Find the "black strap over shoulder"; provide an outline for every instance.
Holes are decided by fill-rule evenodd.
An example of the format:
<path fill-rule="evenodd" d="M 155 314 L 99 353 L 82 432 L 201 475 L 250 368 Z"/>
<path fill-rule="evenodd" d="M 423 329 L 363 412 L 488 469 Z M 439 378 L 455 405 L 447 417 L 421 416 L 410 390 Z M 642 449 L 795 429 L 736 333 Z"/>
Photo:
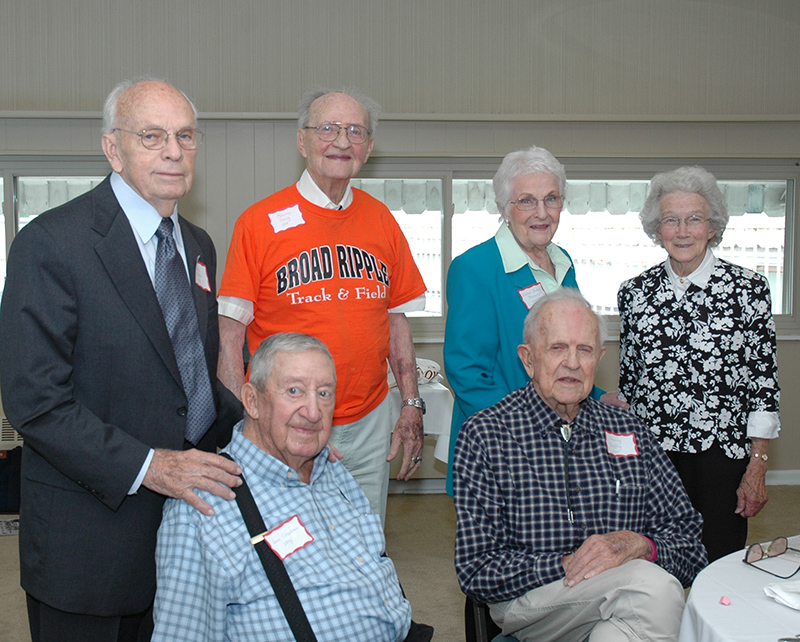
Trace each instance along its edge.
<path fill-rule="evenodd" d="M 317 642 L 316 638 L 290 578 L 282 561 L 263 538 L 254 545 L 285 616 L 295 637 L 298 642 Z M 242 514 L 250 536 L 254 538 L 266 532 L 266 527 L 243 475 L 241 475 L 242 484 L 233 490 L 236 496 L 237 503 Z M 233 462 L 235 460 L 226 453 L 219 453 Z"/>

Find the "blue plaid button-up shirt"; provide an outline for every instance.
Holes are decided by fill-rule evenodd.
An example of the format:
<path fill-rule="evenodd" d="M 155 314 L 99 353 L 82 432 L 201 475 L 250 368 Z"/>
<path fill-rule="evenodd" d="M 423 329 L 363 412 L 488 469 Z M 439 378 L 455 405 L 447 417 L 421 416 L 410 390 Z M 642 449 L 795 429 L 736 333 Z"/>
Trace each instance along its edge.
<path fill-rule="evenodd" d="M 591 535 L 629 529 L 653 539 L 657 547 L 657 563 L 687 586 L 708 560 L 700 540 L 702 517 L 691 505 L 674 467 L 647 428 L 633 414 L 589 398 L 584 401 L 566 442 L 560 429 L 566 423 L 540 398 L 531 383 L 467 420 L 459 433 L 453 464 L 457 525 L 455 559 L 458 578 L 464 593 L 488 604 L 513 599 L 530 590 L 563 578 L 562 557 L 580 546 Z M 638 454 L 631 456 L 615 456 L 605 434 L 632 435 Z"/>
<path fill-rule="evenodd" d="M 383 555 L 385 544 L 380 518 L 372 513 L 364 492 L 341 464 L 327 461 L 328 447 L 316 457 L 309 485 L 300 481 L 294 470 L 258 448 L 241 434 L 241 422 L 234 430 L 232 441 L 226 449 L 241 467 L 269 531 L 297 515 L 314 540 L 285 558 L 284 563 L 318 641 L 395 641 L 404 639 L 410 627 L 411 609 L 402 593 L 392 561 Z M 167 499 L 157 544 L 157 590 L 154 609 L 155 629 L 152 642 L 249 641 L 289 642 L 295 640 L 247 531 L 237 504 L 201 491 L 202 498 L 214 507 L 215 516 L 207 517 L 181 500 Z"/>

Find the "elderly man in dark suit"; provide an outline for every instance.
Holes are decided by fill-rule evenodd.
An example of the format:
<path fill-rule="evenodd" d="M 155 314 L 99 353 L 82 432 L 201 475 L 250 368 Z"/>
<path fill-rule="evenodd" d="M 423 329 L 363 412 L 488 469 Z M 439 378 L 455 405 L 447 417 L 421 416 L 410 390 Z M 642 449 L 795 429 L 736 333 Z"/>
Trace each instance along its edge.
<path fill-rule="evenodd" d="M 35 219 L 19 232 L 11 248 L 0 317 L 0 377 L 6 416 L 24 438 L 20 544 L 21 583 L 26 592 L 33 641 L 150 640 L 155 583 L 154 544 L 166 496 L 181 498 L 208 515 L 214 512 L 194 491 L 198 488 L 232 500 L 239 467 L 212 452 L 227 441 L 242 408 L 216 380 L 218 341 L 214 245 L 207 234 L 178 215 L 177 202 L 191 187 L 198 144 L 202 136 L 196 125 L 196 110 L 183 93 L 163 81 L 147 80 L 119 85 L 106 100 L 102 146 L 114 172 L 97 188 Z"/>

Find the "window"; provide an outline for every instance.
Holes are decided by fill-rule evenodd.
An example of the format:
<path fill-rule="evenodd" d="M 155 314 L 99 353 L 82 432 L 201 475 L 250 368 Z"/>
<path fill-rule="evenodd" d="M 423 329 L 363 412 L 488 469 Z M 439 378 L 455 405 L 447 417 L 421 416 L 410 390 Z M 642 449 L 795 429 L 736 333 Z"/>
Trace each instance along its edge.
<path fill-rule="evenodd" d="M 609 316 L 609 328 L 613 336 L 618 330 L 616 295 L 621 282 L 666 259 L 666 253 L 644 234 L 637 214 L 647 194 L 650 178 L 656 173 L 684 165 L 701 165 L 716 175 L 728 205 L 730 220 L 721 244 L 713 250 L 720 257 L 762 273 L 770 283 L 777 326 L 781 335 L 798 334 L 800 327 L 794 312 L 793 257 L 797 231 L 792 219 L 800 171 L 793 161 L 681 159 L 659 160 L 563 159 L 569 177 L 565 204 L 555 241 L 571 254 L 582 291 L 599 312 Z M 494 235 L 502 221 L 496 205 L 491 180 L 501 159 L 393 159 L 377 158 L 362 172 L 370 178 L 361 182 L 381 200 L 381 185 L 394 184 L 391 190 L 398 195 L 411 190 L 412 183 L 425 184 L 433 180 L 438 187 L 423 194 L 434 194 L 434 200 L 422 202 L 423 190 L 418 187 L 412 213 L 401 198 L 387 203 L 404 229 L 429 287 L 428 298 L 433 302 L 425 312 L 426 319 L 412 319 L 416 339 L 437 340 L 443 335 L 446 305 L 439 303 L 450 259 Z"/>
<path fill-rule="evenodd" d="M 0 295 L 5 283 L 7 254 L 15 234 L 34 218 L 45 211 L 62 204 L 93 188 L 103 180 L 108 171 L 108 164 L 105 158 L 64 158 L 58 157 L 39 159 L 9 157 L 0 159 L 0 193 L 2 197 L 0 204 L 0 236 L 4 250 L 0 256 Z"/>
<path fill-rule="evenodd" d="M 608 315 L 618 315 L 616 296 L 620 283 L 637 275 L 646 269 L 665 260 L 667 254 L 644 234 L 638 214 L 648 193 L 649 180 L 568 181 L 564 206 L 554 242 L 565 248 L 573 258 L 579 283 L 597 312 Z M 782 291 L 783 283 L 786 194 L 792 188 L 791 181 L 782 180 L 750 182 L 745 180 L 729 181 L 719 180 L 719 184 L 729 209 L 730 219 L 721 244 L 713 250 L 716 256 L 759 272 L 768 279 L 773 293 Z M 457 180 L 453 181 L 454 211 L 452 222 L 453 257 L 493 236 L 501 219 L 496 205 L 491 181 Z M 459 203 L 460 194 L 481 193 L 480 182 L 486 195 L 482 202 L 479 198 L 468 199 L 466 211 Z M 783 314 L 783 298 L 778 296 L 773 299 L 773 314 Z M 472 206 L 485 208 L 473 211 Z"/>
<path fill-rule="evenodd" d="M 0 294 L 1 294 L 4 286 L 6 273 L 6 257 L 7 253 L 5 215 L 5 199 L 0 200 L 0 240 L 2 243 L 3 252 L 0 256 Z M 0 194 L 4 193 L 2 176 L 0 176 Z"/>
<path fill-rule="evenodd" d="M 19 176 L 16 180 L 16 209 L 17 231 L 21 230 L 24 226 L 40 214 L 69 201 L 97 186 L 103 180 L 105 176 L 89 177 L 67 177 L 51 176 L 47 177 L 31 176 Z"/>
<path fill-rule="evenodd" d="M 442 180 L 411 179 L 401 180 L 357 179 L 352 181 L 352 186 L 364 190 L 379 200 L 386 204 L 403 230 L 413 255 L 427 287 L 426 298 L 426 306 L 424 311 L 408 313 L 408 317 L 441 317 L 443 313 L 442 256 L 441 250 L 442 246 L 443 215 L 442 206 Z"/>

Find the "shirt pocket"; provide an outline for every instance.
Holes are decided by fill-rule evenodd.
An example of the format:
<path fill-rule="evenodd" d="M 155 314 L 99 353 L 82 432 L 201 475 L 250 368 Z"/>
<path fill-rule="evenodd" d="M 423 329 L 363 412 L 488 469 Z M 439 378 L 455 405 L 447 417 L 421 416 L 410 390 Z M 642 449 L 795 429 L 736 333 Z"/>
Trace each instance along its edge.
<path fill-rule="evenodd" d="M 628 530 L 640 533 L 644 528 L 646 509 L 646 486 L 630 482 L 623 479 L 619 479 L 614 481 L 610 489 L 609 508 L 609 531 Z"/>

